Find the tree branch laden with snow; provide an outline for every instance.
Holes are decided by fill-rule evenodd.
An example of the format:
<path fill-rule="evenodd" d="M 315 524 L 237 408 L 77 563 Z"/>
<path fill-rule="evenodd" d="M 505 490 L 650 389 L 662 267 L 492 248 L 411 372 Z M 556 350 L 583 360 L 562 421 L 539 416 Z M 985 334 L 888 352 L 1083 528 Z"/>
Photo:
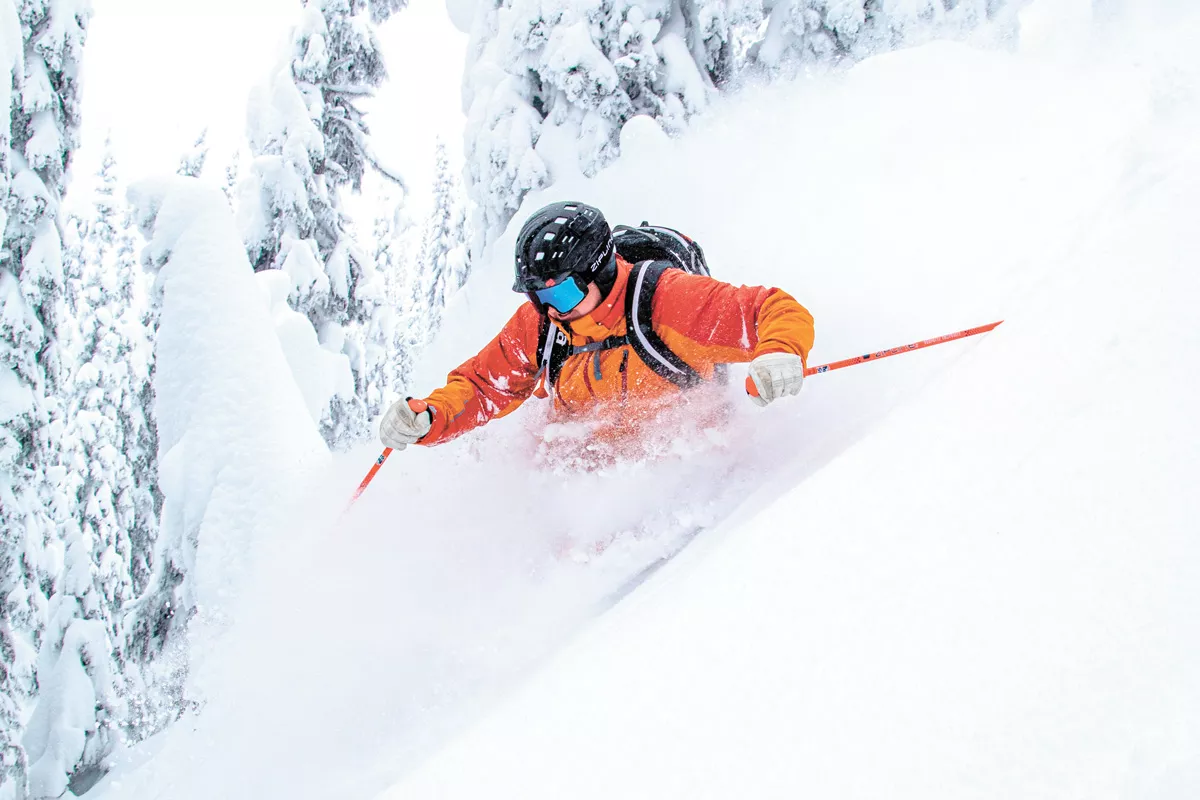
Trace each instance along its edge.
<path fill-rule="evenodd" d="M 371 95 L 387 76 L 373 25 L 404 6 L 396 0 L 369 3 L 364 0 L 308 0 L 293 34 L 293 46 L 287 60 L 251 98 L 248 133 L 254 159 L 249 180 L 240 189 L 239 216 L 254 269 L 282 269 L 292 281 L 288 302 L 310 320 L 324 348 L 347 357 L 353 376 L 339 383 L 321 424 L 327 443 L 343 445 L 370 435 L 369 418 L 380 411 L 379 388 L 372 385 L 361 354 L 384 344 L 371 338 L 381 329 L 373 320 L 381 312 L 384 300 L 372 261 L 354 240 L 338 194 L 344 190 L 359 191 L 368 168 L 402 185 L 402 178 L 381 166 L 372 149 L 364 114 L 355 103 Z"/>

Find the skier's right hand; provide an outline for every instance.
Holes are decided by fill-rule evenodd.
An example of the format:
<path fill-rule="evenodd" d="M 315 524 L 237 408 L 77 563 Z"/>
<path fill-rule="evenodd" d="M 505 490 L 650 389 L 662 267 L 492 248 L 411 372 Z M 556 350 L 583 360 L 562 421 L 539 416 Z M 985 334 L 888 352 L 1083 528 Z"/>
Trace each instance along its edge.
<path fill-rule="evenodd" d="M 383 416 L 380 426 L 380 439 L 385 446 L 397 450 L 404 450 L 407 445 L 415 443 L 430 431 L 432 423 L 432 410 L 424 400 L 410 398 L 393 404 Z"/>
<path fill-rule="evenodd" d="M 781 397 L 795 395 L 800 392 L 804 380 L 805 368 L 802 358 L 796 354 L 776 352 L 762 355 L 752 360 L 749 365 L 749 372 L 746 383 L 747 391 L 755 405 L 764 406 Z"/>

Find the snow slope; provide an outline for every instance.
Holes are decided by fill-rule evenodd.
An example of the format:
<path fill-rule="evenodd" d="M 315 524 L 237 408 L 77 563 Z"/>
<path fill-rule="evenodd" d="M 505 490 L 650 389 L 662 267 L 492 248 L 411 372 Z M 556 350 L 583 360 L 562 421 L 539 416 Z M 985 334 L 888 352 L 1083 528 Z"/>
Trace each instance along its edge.
<path fill-rule="evenodd" d="M 1194 587 L 1197 451 L 1194 300 L 1198 288 L 1189 224 L 1200 201 L 1200 77 L 1191 54 L 1195 18 L 1137 34 L 1043 36 L 1035 50 L 1003 55 L 941 44 L 880 57 L 843 74 L 750 91 L 722 102 L 705 128 L 673 142 L 641 122 L 629 128 L 621 162 L 591 181 L 563 175 L 554 193 L 599 203 L 612 220 L 672 223 L 702 241 L 715 273 L 736 282 L 782 285 L 815 313 L 819 363 L 1005 318 L 992 335 L 812 378 L 799 399 L 760 411 L 744 401 L 728 428 L 663 438 L 661 459 L 580 475 L 541 465 L 529 435 L 543 426 L 537 403 L 445 448 L 398 452 L 350 515 L 340 508 L 376 453 L 364 447 L 313 479 L 308 502 L 290 509 L 293 536 L 258 573 L 231 634 L 208 657 L 205 712 L 187 717 L 163 738 L 162 753 L 138 770 L 138 751 L 104 783 L 102 797 L 794 797 L 1195 797 L 1200 789 L 1200 591 Z M 508 277 L 512 230 L 454 301 L 417 393 L 487 341 L 517 305 Z M 707 528 L 681 555 L 609 610 L 605 598 L 698 526 Z M 526 212 L 553 197 L 529 197 Z"/>
<path fill-rule="evenodd" d="M 1195 63 L 1061 63 L 976 54 L 941 46 L 879 58 L 855 70 L 833 89 L 777 90 L 776 103 L 750 97 L 767 133 L 750 136 L 742 113 L 723 131 L 699 134 L 683 147 L 733 154 L 723 165 L 744 179 L 733 216 L 779 223 L 760 195 L 795 208 L 793 235 L 812 271 L 790 278 L 816 312 L 821 356 L 850 354 L 843 341 L 866 317 L 879 345 L 901 343 L 915 321 L 936 334 L 992 308 L 1008 319 L 987 341 L 927 358 L 958 361 L 921 386 L 900 372 L 920 368 L 915 359 L 812 378 L 804 404 L 786 410 L 817 430 L 844 413 L 824 398 L 900 390 L 912 393 L 862 439 L 771 503 L 768 487 L 563 650 L 520 691 L 385 797 L 725 797 L 1200 797 L 1200 634 L 1198 448 L 1195 303 L 1200 291 L 1191 232 L 1200 192 Z M 885 314 L 859 315 L 830 299 L 835 285 L 894 299 Z M 856 271 L 886 241 L 888 274 L 861 282 L 830 266 Z M 782 189 L 797 172 L 783 161 L 790 149 L 812 168 L 792 198 Z M 780 473 L 801 471 L 815 456 L 803 442 Z M 803 128 L 800 115 L 838 122 L 824 132 Z M 813 214 L 827 220 L 820 254 Z M 746 167 L 757 158 L 777 166 L 768 174 Z M 737 140 L 756 143 L 757 154 L 738 153 Z M 831 164 L 846 180 L 821 181 Z M 935 277 L 944 289 L 927 298 Z"/>

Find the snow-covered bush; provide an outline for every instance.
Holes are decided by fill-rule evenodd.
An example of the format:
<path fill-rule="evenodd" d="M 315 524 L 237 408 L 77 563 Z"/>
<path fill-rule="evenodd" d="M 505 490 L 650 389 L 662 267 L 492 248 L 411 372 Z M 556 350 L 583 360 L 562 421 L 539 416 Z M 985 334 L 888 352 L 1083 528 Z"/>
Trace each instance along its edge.
<path fill-rule="evenodd" d="M 156 708 L 182 710 L 187 664 L 186 632 L 201 605 L 215 618 L 236 589 L 246 567 L 248 548 L 268 528 L 270 509 L 297 481 L 298 475 L 326 452 L 281 345 L 263 292 L 250 267 L 232 214 L 221 191 L 188 178 L 137 184 L 130 193 L 148 242 L 142 264 L 156 275 L 153 296 L 159 318 L 155 344 L 154 405 L 159 437 L 159 484 L 163 497 L 162 519 L 153 559 L 153 572 L 145 592 L 130 604 L 130 636 L 135 657 L 159 664 L 152 668 Z"/>
<path fill-rule="evenodd" d="M 334 396 L 323 419 L 323 433 L 330 444 L 367 436 L 369 416 L 378 409 L 369 398 L 382 394 L 364 371 L 364 352 L 382 343 L 366 340 L 379 330 L 372 320 L 383 306 L 383 292 L 371 260 L 354 240 L 338 195 L 341 189 L 359 190 L 368 167 L 399 181 L 399 177 L 380 164 L 370 145 L 364 116 L 355 103 L 380 85 L 387 76 L 372 25 L 404 5 L 396 0 L 368 4 L 365 0 L 307 0 L 286 61 L 250 98 L 248 136 L 254 160 L 240 190 L 239 215 L 251 262 L 256 270 L 281 269 L 291 278 L 290 304 L 309 318 L 323 345 L 335 353 L 346 353 L 355 372 L 353 382 Z"/>

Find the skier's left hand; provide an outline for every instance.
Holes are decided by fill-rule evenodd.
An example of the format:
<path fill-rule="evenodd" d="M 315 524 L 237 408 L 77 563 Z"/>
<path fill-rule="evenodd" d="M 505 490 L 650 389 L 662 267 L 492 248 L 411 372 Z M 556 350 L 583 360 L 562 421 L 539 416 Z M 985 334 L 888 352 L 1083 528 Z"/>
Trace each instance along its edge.
<path fill-rule="evenodd" d="M 431 430 L 432 412 L 426 401 L 410 398 L 393 404 L 384 415 L 380 425 L 380 439 L 384 445 L 395 450 L 404 450 L 408 444 L 414 444 Z"/>
<path fill-rule="evenodd" d="M 802 387 L 805 368 L 800 356 L 789 353 L 770 353 L 759 356 L 750 362 L 747 383 L 747 391 L 753 402 L 760 406 L 764 406 L 780 397 L 798 394 Z"/>

